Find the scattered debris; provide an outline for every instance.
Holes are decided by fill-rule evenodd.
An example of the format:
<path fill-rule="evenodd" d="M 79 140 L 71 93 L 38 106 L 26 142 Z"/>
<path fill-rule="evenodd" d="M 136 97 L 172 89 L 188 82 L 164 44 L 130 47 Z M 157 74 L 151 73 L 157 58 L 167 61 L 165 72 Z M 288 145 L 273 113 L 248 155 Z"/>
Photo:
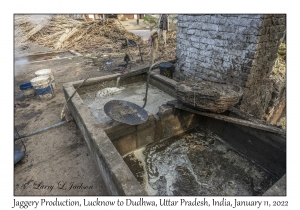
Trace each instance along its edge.
<path fill-rule="evenodd" d="M 105 88 L 98 91 L 96 96 L 98 97 L 102 97 L 112 95 L 120 92 L 124 89 L 123 87 L 119 88 L 115 87 L 110 87 L 112 88 Z"/>
<path fill-rule="evenodd" d="M 36 17 L 33 15 L 25 15 L 18 17 L 15 22 L 16 35 L 15 37 L 17 45 L 29 40 L 42 45 L 55 49 L 68 48 L 80 52 L 86 52 L 91 49 L 95 49 L 95 47 L 100 50 L 103 45 L 109 44 L 113 47 L 119 47 L 118 40 L 125 37 L 138 42 L 145 42 L 138 36 L 129 32 L 125 29 L 113 19 L 107 19 L 103 21 L 98 20 L 87 22 L 73 19 L 68 15 L 52 15 L 51 18 L 46 19 L 37 15 L 38 20 L 36 20 L 33 24 L 32 19 Z M 24 39 L 25 36 L 28 39 Z"/>
<path fill-rule="evenodd" d="M 140 37 L 126 30 L 122 24 L 116 19 L 95 20 L 93 21 L 75 20 L 69 15 L 20 15 L 15 18 L 15 40 L 16 46 L 21 46 L 25 49 L 31 42 L 57 50 L 58 49 L 67 49 L 76 51 L 81 53 L 88 52 L 104 52 L 122 54 L 121 45 L 124 38 L 131 40 L 138 44 L 145 60 L 150 60 L 150 48 L 147 43 Z M 167 47 L 159 46 L 156 60 L 174 60 L 176 56 L 176 24 L 170 24 L 170 30 L 167 34 Z M 138 47 L 130 47 L 131 55 L 140 56 Z"/>
<path fill-rule="evenodd" d="M 46 56 L 44 59 L 44 60 L 48 60 L 54 58 L 51 56 Z"/>

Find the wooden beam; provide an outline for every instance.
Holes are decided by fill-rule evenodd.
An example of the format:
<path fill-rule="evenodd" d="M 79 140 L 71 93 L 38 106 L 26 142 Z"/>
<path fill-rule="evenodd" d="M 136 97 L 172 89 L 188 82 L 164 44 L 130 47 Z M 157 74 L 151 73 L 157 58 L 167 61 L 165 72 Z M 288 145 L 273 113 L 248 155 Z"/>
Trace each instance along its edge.
<path fill-rule="evenodd" d="M 167 104 L 175 107 L 175 108 L 187 111 L 204 116 L 216 119 L 221 120 L 232 123 L 245 126 L 270 132 L 278 134 L 284 136 L 286 136 L 286 134 L 285 130 L 268 125 L 267 125 L 256 123 L 249 121 L 235 118 L 227 116 L 220 114 L 204 112 L 192 109 L 185 106 L 181 103 L 176 100 L 168 102 L 167 103 Z"/>

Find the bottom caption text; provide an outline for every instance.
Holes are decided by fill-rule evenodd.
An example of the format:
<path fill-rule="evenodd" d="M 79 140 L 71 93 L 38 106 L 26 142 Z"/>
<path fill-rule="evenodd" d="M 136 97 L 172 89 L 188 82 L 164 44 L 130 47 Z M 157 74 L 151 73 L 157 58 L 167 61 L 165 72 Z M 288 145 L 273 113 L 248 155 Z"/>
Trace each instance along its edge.
<path fill-rule="evenodd" d="M 201 207 L 230 207 L 234 208 L 245 207 L 253 207 L 257 208 L 266 207 L 283 207 L 288 206 L 288 201 L 273 201 L 261 200 L 231 199 L 219 198 L 215 199 L 207 198 L 193 198 L 189 199 L 183 198 L 171 198 L 158 199 L 134 198 L 130 198 L 104 199 L 99 198 L 69 199 L 62 199 L 56 198 L 54 199 L 50 199 L 28 200 L 26 201 L 17 199 L 13 199 L 13 203 L 11 208 L 29 209 L 33 208 L 52 207 L 92 207 L 96 206 L 107 207 L 131 206 L 132 207 L 136 206 L 139 207 L 173 207 L 177 206 L 190 207 L 196 206 Z"/>

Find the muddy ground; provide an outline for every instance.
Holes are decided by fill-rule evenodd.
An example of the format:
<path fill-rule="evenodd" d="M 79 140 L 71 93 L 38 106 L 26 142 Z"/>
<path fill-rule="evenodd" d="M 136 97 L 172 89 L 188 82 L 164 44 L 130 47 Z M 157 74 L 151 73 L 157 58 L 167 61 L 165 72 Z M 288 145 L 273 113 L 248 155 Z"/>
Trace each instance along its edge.
<path fill-rule="evenodd" d="M 107 193 L 102 180 L 89 154 L 89 151 L 79 130 L 74 122 L 70 122 L 57 128 L 50 129 L 42 133 L 23 138 L 23 141 L 26 147 L 26 155 L 14 168 L 14 195 L 106 195 Z M 14 94 L 15 94 L 14 109 L 14 126 L 20 135 L 40 129 L 61 122 L 60 114 L 65 102 L 65 100 L 62 89 L 62 84 L 68 81 L 77 80 L 81 77 L 85 76 L 89 73 L 93 72 L 92 76 L 101 75 L 97 68 L 91 69 L 81 64 L 76 66 L 75 62 L 79 63 L 85 60 L 82 58 L 57 61 L 47 61 L 36 64 L 29 64 L 15 67 Z M 56 81 L 57 87 L 54 98 L 48 101 L 40 101 L 37 97 L 31 98 L 24 98 L 19 88 L 20 84 L 30 81 L 34 76 L 34 72 L 45 68 L 50 68 L 54 73 Z M 92 189 L 84 190 L 63 190 L 59 188 L 59 183 L 65 183 L 69 186 L 72 182 L 85 185 L 92 186 Z M 47 51 L 51 50 L 41 46 L 35 45 L 31 45 L 28 49 L 16 49 L 15 55 L 20 55 L 28 53 Z M 16 141 L 17 147 L 22 145 L 20 140 Z"/>
<path fill-rule="evenodd" d="M 50 129 L 39 134 L 36 134 L 22 139 L 26 147 L 26 155 L 14 168 L 14 195 L 108 195 L 103 182 L 91 157 L 87 146 L 75 122 L 72 121 L 59 127 Z M 14 126 L 20 135 L 40 129 L 61 122 L 60 114 L 66 101 L 63 92 L 62 85 L 67 82 L 80 80 L 86 78 L 89 74 L 92 78 L 116 73 L 114 71 L 104 70 L 91 61 L 90 55 L 85 56 L 75 57 L 71 59 L 52 60 L 15 66 L 14 89 Z M 55 97 L 47 101 L 40 101 L 37 97 L 25 98 L 18 86 L 24 82 L 28 82 L 35 77 L 35 71 L 46 68 L 51 68 L 54 74 L 56 84 Z M 33 44 L 26 48 L 18 47 L 15 48 L 15 56 L 17 57 L 30 53 L 52 51 L 54 50 Z M 19 148 L 24 149 L 20 140 L 15 141 L 15 148 Z M 71 186 L 87 186 L 87 189 L 80 189 Z M 94 56 L 97 52 L 92 53 Z"/>

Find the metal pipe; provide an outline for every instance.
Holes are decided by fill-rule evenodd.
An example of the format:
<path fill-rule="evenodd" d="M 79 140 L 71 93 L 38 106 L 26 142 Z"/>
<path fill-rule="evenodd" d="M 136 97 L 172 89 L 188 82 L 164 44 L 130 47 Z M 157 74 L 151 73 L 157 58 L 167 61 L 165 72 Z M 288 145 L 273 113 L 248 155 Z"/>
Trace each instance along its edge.
<path fill-rule="evenodd" d="M 19 137 L 14 139 L 15 140 L 16 140 L 26 137 L 42 132 L 50 129 L 53 128 L 60 126 L 66 123 L 66 121 L 62 121 L 58 123 L 44 128 L 40 129 L 36 131 L 31 132 L 23 134 L 24 135 L 19 135 Z"/>
<path fill-rule="evenodd" d="M 154 66 L 163 62 L 166 62 L 164 61 L 159 61 L 151 65 L 149 69 L 148 68 L 148 72 L 147 75 L 148 73 L 147 77 L 146 90 L 144 101 L 144 104 L 142 108 L 144 108 L 146 106 L 147 100 L 148 88 L 149 84 L 150 74 L 151 71 Z"/>
<path fill-rule="evenodd" d="M 133 57 L 129 49 L 129 42 L 127 38 L 125 38 L 126 46 L 127 47 L 125 47 L 127 51 L 128 51 L 130 55 L 132 60 L 133 60 Z"/>
<path fill-rule="evenodd" d="M 89 79 L 90 75 L 88 75 L 88 76 L 85 80 L 84 79 L 82 83 L 78 85 L 72 94 L 67 100 L 61 112 L 61 120 L 63 121 L 65 117 L 65 110 L 69 101 L 70 100 L 71 100 L 74 95 L 75 95 L 77 91 L 80 87 L 82 85 Z"/>
<path fill-rule="evenodd" d="M 141 61 L 143 64 L 143 60 L 141 50 L 139 45 L 137 44 L 139 50 L 140 58 L 141 56 Z"/>

